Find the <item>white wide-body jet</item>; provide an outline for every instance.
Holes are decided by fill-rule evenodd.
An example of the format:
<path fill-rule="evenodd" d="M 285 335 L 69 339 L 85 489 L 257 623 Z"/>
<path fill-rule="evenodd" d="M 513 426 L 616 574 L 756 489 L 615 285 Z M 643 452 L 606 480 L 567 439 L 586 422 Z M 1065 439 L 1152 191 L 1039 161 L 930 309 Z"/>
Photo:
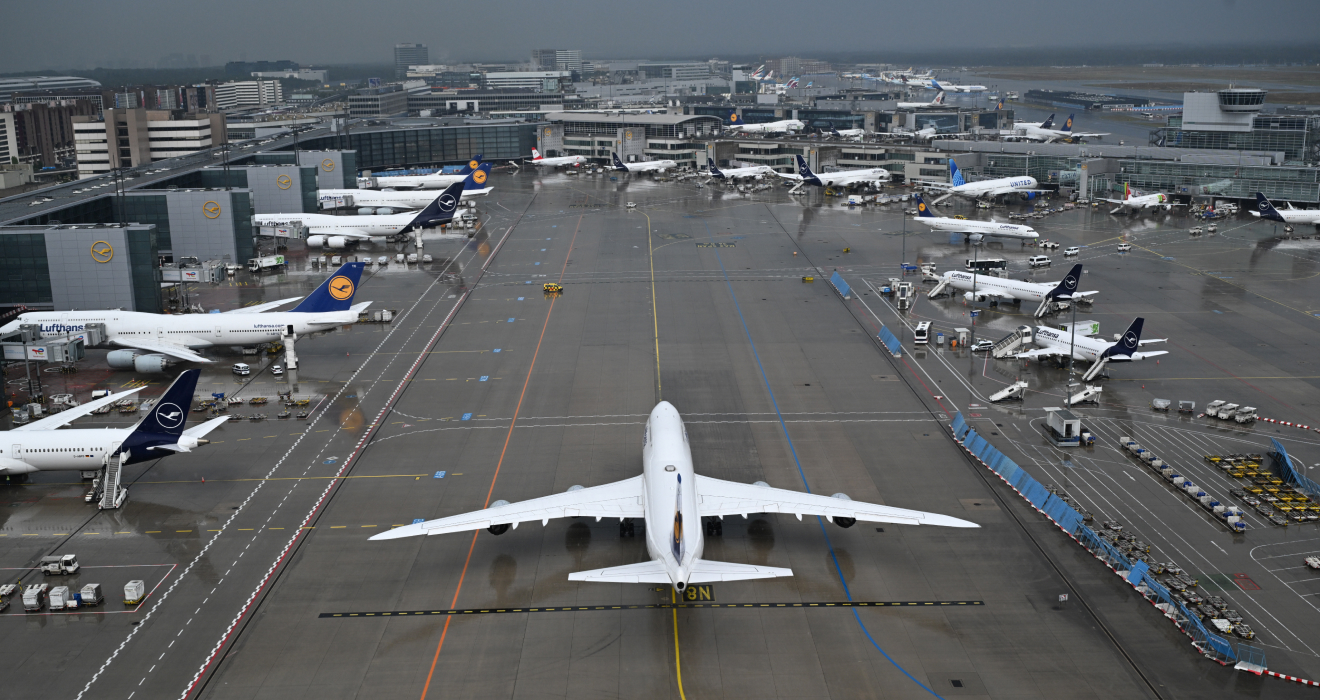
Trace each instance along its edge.
<path fill-rule="evenodd" d="M 742 133 L 786 133 L 799 132 L 805 128 L 805 122 L 794 119 L 771 122 L 752 124 L 742 123 L 732 124 L 725 127 L 725 131 L 732 131 Z"/>
<path fill-rule="evenodd" d="M 781 177 L 799 181 L 800 183 L 829 188 L 866 185 L 876 186 L 890 181 L 890 173 L 884 168 L 870 168 L 824 173 L 814 173 L 801 155 L 797 155 L 798 174 L 794 176 L 780 173 Z"/>
<path fill-rule="evenodd" d="M 1308 224 L 1320 227 L 1320 209 L 1311 209 L 1301 210 L 1288 208 L 1281 210 L 1274 207 L 1270 201 L 1260 192 L 1256 192 L 1257 209 L 1251 212 L 1254 217 L 1281 222 L 1290 226 L 1296 224 Z"/>
<path fill-rule="evenodd" d="M 589 161 L 586 157 L 579 155 L 552 157 L 548 158 L 541 155 L 537 149 L 533 148 L 532 151 L 533 156 L 530 162 L 534 165 L 541 167 L 549 167 L 553 168 L 585 164 Z"/>
<path fill-rule="evenodd" d="M 1014 355 L 1018 358 L 1025 359 L 1048 357 L 1059 357 L 1066 358 L 1070 356 L 1074 359 L 1093 363 L 1083 375 L 1083 380 L 1088 381 L 1095 378 L 1109 361 L 1135 361 L 1168 354 L 1167 350 L 1142 352 L 1137 349 L 1143 345 L 1163 342 L 1167 339 L 1141 340 L 1141 333 L 1145 319 L 1138 317 L 1116 342 L 1107 341 L 1101 338 L 1081 335 L 1074 336 L 1073 332 L 1045 326 L 1037 326 L 1032 340 L 1039 348 Z"/>
<path fill-rule="evenodd" d="M 1020 194 L 1030 199 L 1037 193 L 1049 192 L 1038 188 L 1038 182 L 1034 177 L 1028 176 L 1001 178 L 971 182 L 966 181 L 954 160 L 950 158 L 948 162 L 950 173 L 950 183 L 913 180 L 927 187 L 938 189 L 943 191 L 940 197 L 933 201 L 931 205 L 937 205 L 952 196 L 958 196 L 973 199 L 990 199 L 1011 194 Z"/>
<path fill-rule="evenodd" d="M 1084 133 L 1072 131 L 1074 115 L 1070 114 L 1062 129 L 1052 129 L 1054 116 L 1052 113 L 1046 120 L 1039 125 L 1029 124 L 1014 124 L 1012 129 L 1001 132 L 1001 136 L 1007 139 L 1022 139 L 1049 143 L 1057 141 L 1074 141 L 1079 139 L 1092 138 L 1099 139 L 1111 134 L 1107 133 Z"/>
<path fill-rule="evenodd" d="M 176 452 L 188 452 L 208 442 L 204 436 L 228 420 L 227 415 L 185 429 L 200 370 L 190 369 L 179 375 L 145 417 L 129 428 L 61 429 L 77 419 L 134 394 L 144 386 L 98 399 L 25 425 L 18 426 L 7 432 L 9 438 L 0 449 L 0 476 L 11 476 L 43 471 L 100 470 L 112 454 L 122 453 L 121 466 L 160 458 Z"/>
<path fill-rule="evenodd" d="M 344 265 L 292 310 L 281 313 L 269 310 L 299 299 L 290 298 L 216 314 L 159 314 L 118 310 L 86 310 L 24 313 L 0 329 L 3 334 L 17 331 L 22 324 L 40 324 L 43 337 L 86 337 L 86 325 L 90 323 L 104 324 L 107 343 L 144 352 L 111 352 L 107 359 L 112 366 L 137 367 L 144 358 L 162 355 L 178 360 L 206 363 L 213 361 L 201 355 L 196 350 L 218 346 L 245 346 L 277 341 L 287 334 L 302 335 L 356 323 L 359 312 L 372 303 L 351 304 L 366 263 L 354 262 Z M 157 372 L 164 363 L 157 363 Z"/>
<path fill-rule="evenodd" d="M 642 161 L 625 164 L 619 157 L 617 153 L 612 153 L 613 165 L 614 169 L 633 173 L 656 172 L 664 172 L 664 171 L 677 168 L 678 164 L 672 160 L 662 160 Z"/>
<path fill-rule="evenodd" d="M 1170 196 L 1162 193 L 1157 193 L 1145 195 L 1133 195 L 1129 185 L 1125 184 L 1124 189 L 1124 198 L 1120 200 L 1101 198 L 1102 201 L 1119 205 L 1111 210 L 1109 214 L 1115 214 L 1122 210 L 1126 210 L 1131 213 L 1152 209 L 1161 209 L 1166 212 L 1171 210 L 1175 207 L 1187 205 L 1174 202 Z"/>
<path fill-rule="evenodd" d="M 1034 283 L 957 270 L 946 271 L 937 286 L 928 294 L 934 298 L 948 286 L 965 292 L 964 296 L 969 302 L 1038 302 L 1035 317 L 1040 318 L 1048 311 L 1051 301 L 1058 299 L 1067 300 L 1084 298 L 1099 294 L 1095 291 L 1081 292 L 1076 291 L 1083 272 L 1083 264 L 1077 264 L 1057 283 Z"/>
<path fill-rule="evenodd" d="M 841 139 L 860 140 L 865 136 L 866 132 L 864 128 L 856 128 L 852 129 L 832 129 L 828 135 Z"/>
<path fill-rule="evenodd" d="M 341 189 L 322 189 L 317 192 L 321 209 L 326 210 L 343 208 L 376 207 L 385 207 L 416 211 L 423 209 L 436 199 L 436 191 L 424 189 L 403 190 Z M 463 180 L 462 199 L 488 195 L 493 188 L 488 183 L 490 163 L 482 163 Z"/>
<path fill-rule="evenodd" d="M 741 179 L 760 179 L 764 177 L 778 175 L 772 167 L 762 165 L 736 168 L 723 169 L 718 167 L 713 159 L 708 158 L 708 171 L 712 179 L 733 181 Z"/>
<path fill-rule="evenodd" d="M 914 195 L 918 215 L 912 221 L 921 223 L 936 231 L 964 234 L 966 241 L 980 242 L 985 236 L 1017 239 L 1024 241 L 1037 239 L 1040 235 L 1029 226 L 1023 225 L 935 216 L 930 212 L 930 208 L 920 195 Z"/>
<path fill-rule="evenodd" d="M 477 154 L 457 173 L 446 174 L 438 173 L 422 175 L 400 175 L 396 176 L 384 175 L 358 179 L 359 188 L 366 189 L 386 188 L 399 189 L 418 189 L 439 190 L 448 188 L 452 184 L 462 182 L 475 170 L 479 167 L 483 154 Z"/>
<path fill-rule="evenodd" d="M 851 527 L 856 521 L 972 528 L 980 526 L 954 517 L 853 501 L 843 494 L 824 496 L 771 487 L 763 483 L 747 484 L 721 480 L 695 474 L 688 438 L 678 410 L 666 401 L 654 407 L 646 424 L 642 454 L 643 475 L 596 487 L 573 487 L 565 493 L 514 503 L 499 501 L 486 509 L 392 529 L 369 539 L 379 540 L 487 529 L 498 536 L 526 521 L 548 523 L 551 518 L 574 517 L 616 518 L 621 521 L 621 534 L 631 532 L 630 519 L 643 518 L 649 561 L 569 574 L 569 580 L 626 583 L 664 583 L 681 592 L 690 584 L 792 576 L 791 569 L 703 560 L 704 535 L 722 532 L 718 522 L 726 516 L 771 513 L 822 516 L 840 526 Z"/>
<path fill-rule="evenodd" d="M 397 237 L 419 228 L 433 228 L 452 221 L 464 188 L 464 182 L 456 182 L 433 198 L 430 204 L 420 211 L 381 215 L 342 216 L 315 213 L 259 214 L 253 216 L 254 225 L 262 227 L 288 227 L 299 225 L 307 229 L 306 246 L 313 248 L 324 246 L 335 249 L 342 249 L 353 243 L 367 242 L 374 237 Z"/>
<path fill-rule="evenodd" d="M 942 108 L 946 107 L 945 100 L 946 92 L 940 91 L 930 102 L 899 102 L 895 104 L 898 109 L 915 109 Z"/>

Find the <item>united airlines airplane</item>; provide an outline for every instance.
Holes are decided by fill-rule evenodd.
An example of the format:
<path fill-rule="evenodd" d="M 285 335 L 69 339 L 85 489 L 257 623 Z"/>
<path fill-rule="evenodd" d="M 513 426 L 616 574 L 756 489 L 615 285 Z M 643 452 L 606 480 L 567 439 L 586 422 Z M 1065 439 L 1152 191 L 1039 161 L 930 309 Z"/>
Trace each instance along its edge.
<path fill-rule="evenodd" d="M 792 569 L 703 560 L 704 536 L 722 534 L 720 523 L 725 516 L 775 513 L 822 516 L 843 528 L 852 527 L 857 521 L 970 528 L 980 527 L 974 523 L 944 515 L 853 501 L 844 494 L 825 496 L 771 487 L 763 482 L 748 484 L 720 480 L 695 474 L 688 436 L 676 407 L 663 401 L 651 411 L 643 436 L 643 474 L 619 482 L 586 488 L 575 486 L 564 493 L 513 503 L 500 500 L 481 510 L 396 528 L 369 538 L 379 540 L 487 529 L 498 536 L 526 521 L 547 524 L 551 518 L 572 517 L 619 518 L 621 535 L 632 534 L 631 518 L 644 518 L 646 545 L 651 561 L 572 573 L 568 580 L 603 582 L 668 584 L 681 593 L 689 584 L 792 576 Z"/>

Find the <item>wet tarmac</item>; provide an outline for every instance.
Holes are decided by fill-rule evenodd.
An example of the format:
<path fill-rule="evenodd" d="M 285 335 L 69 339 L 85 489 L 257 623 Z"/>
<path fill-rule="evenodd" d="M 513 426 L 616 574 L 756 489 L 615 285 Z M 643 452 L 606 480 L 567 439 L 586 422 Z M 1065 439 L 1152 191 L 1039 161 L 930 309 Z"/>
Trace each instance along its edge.
<path fill-rule="evenodd" d="M 201 383 L 245 398 L 293 389 L 314 407 L 308 418 L 227 423 L 202 450 L 134 467 L 125 508 L 98 513 L 83 503 L 77 474 L 47 474 L 5 489 L 0 558 L 12 579 L 39 580 L 28 568 L 47 553 L 77 552 L 86 569 L 62 584 L 102 582 L 109 601 L 99 611 L 64 614 L 0 613 L 0 638 L 11 652 L 12 688 L 63 697 L 832 697 L 1210 697 L 1293 697 L 1309 690 L 1207 662 L 1154 608 L 963 453 L 946 429 L 957 410 L 1043 482 L 1061 483 L 1098 515 L 1123 519 L 1188 571 L 1247 573 L 1262 590 L 1230 592 L 1258 632 L 1273 670 L 1320 678 L 1312 605 L 1301 572 L 1271 572 L 1258 545 L 1312 547 L 1311 524 L 1230 535 L 1111 448 L 1119 430 L 1145 431 L 1175 458 L 1193 462 L 1196 451 L 1281 441 L 1307 465 L 1316 461 L 1314 433 L 1259 424 L 1243 431 L 1149 412 L 1152 396 L 1252 403 L 1266 416 L 1318 424 L 1313 357 L 1316 241 L 1277 241 L 1269 227 L 1245 218 L 1221 223 L 1217 235 L 1189 239 L 1185 216 L 1114 218 L 1101 211 L 1057 213 L 1033 224 L 1048 238 L 1083 247 L 1084 287 L 1102 292 L 1086 316 L 1111 335 L 1142 314 L 1148 336 L 1169 338 L 1159 362 L 1113 364 L 1100 407 L 1078 410 L 1103 436 L 1086 454 L 1063 454 L 1039 438 L 1041 407 L 1060 405 L 1067 370 L 932 348 L 895 360 L 873 339 L 878 326 L 929 320 L 946 333 L 969 322 L 963 300 L 925 300 L 901 314 L 866 288 L 897 274 L 902 258 L 950 269 L 972 254 L 960 238 L 903 234 L 897 207 L 858 211 L 777 190 L 750 196 L 643 178 L 498 175 L 476 238 L 425 240 L 432 267 L 390 265 L 363 278 L 357 297 L 399 312 L 391 324 L 362 324 L 298 342 L 299 377 L 270 377 L 271 357 L 241 386 L 227 371 L 242 355 L 220 351 Z M 634 476 L 640 471 L 641 423 L 660 398 L 683 412 L 700 473 L 944 513 L 979 522 L 981 530 L 830 525 L 773 514 L 726 519 L 723 536 L 708 538 L 706 558 L 794 568 L 792 579 L 715 584 L 701 608 L 670 609 L 668 588 L 568 582 L 568 572 L 645 560 L 641 538 L 620 538 L 617 522 L 567 519 L 510 531 L 371 542 L 367 537 L 389 527 Z M 221 308 L 295 295 L 321 279 L 296 249 L 290 273 L 203 290 L 200 304 Z M 1029 319 L 1031 309 L 984 308 L 976 331 L 996 339 Z M 1053 278 L 1064 270 L 1024 271 L 1031 248 L 992 242 L 976 254 L 1009 258 L 1016 277 Z M 162 378 L 108 371 L 92 353 L 77 390 Z M 1021 376 L 1032 386 L 1023 405 L 983 408 L 986 394 Z M 135 611 L 117 597 L 129 579 L 144 579 L 152 594 Z M 824 281 L 837 269 L 859 292 L 845 302 Z M 542 295 L 546 281 L 562 281 L 563 296 Z M 964 603 L 835 607 L 855 603 Z M 1126 232 L 1134 251 L 1114 250 Z"/>

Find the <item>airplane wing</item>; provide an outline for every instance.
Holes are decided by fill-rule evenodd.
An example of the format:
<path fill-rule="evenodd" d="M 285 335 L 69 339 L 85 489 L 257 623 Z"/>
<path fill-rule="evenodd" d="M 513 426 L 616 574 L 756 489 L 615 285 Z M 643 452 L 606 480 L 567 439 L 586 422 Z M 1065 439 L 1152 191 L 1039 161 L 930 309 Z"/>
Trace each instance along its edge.
<path fill-rule="evenodd" d="M 651 560 L 634 564 L 593 570 L 570 573 L 567 580 L 598 582 L 627 583 L 672 583 L 663 562 L 656 560 Z"/>
<path fill-rule="evenodd" d="M 348 238 L 363 240 L 370 239 L 372 235 L 361 229 L 341 229 L 343 228 L 330 229 L 314 227 L 308 228 L 308 235 L 341 236 Z"/>
<path fill-rule="evenodd" d="M 832 519 L 836 517 L 865 521 L 915 525 L 939 525 L 951 527 L 980 527 L 974 523 L 939 514 L 923 512 L 768 487 L 727 481 L 696 475 L 696 489 L 698 500 L 698 510 L 702 516 L 745 515 L 752 513 L 787 513 L 797 515 L 800 520 L 803 515 L 817 515 Z"/>
<path fill-rule="evenodd" d="M 14 427 L 11 431 L 53 430 L 67 425 L 78 418 L 91 414 L 95 410 L 114 403 L 139 391 L 146 387 L 140 387 L 104 397 L 38 420 L 30 423 Z"/>
<path fill-rule="evenodd" d="M 229 314 L 251 314 L 260 313 L 277 308 L 282 305 L 303 299 L 300 297 L 294 297 L 276 301 L 250 306 L 236 308 L 223 312 Z"/>
<path fill-rule="evenodd" d="M 537 521 L 547 522 L 553 518 L 580 516 L 621 518 L 644 517 L 642 501 L 642 475 L 630 479 L 594 487 L 584 488 L 553 495 L 400 527 L 374 536 L 370 540 L 381 540 L 424 535 L 432 535 L 484 529 L 494 525 L 510 524 L 515 527 L 522 522 Z"/>
<path fill-rule="evenodd" d="M 1103 202 L 1119 204 L 1126 204 L 1125 200 L 1118 200 L 1103 198 L 1098 198 Z"/>
<path fill-rule="evenodd" d="M 1139 346 L 1142 345 L 1150 344 L 1167 342 L 1167 339 L 1143 339 L 1139 341 Z"/>
<path fill-rule="evenodd" d="M 197 353 L 184 345 L 153 339 L 126 339 L 121 336 L 113 339 L 113 343 L 154 353 L 165 354 L 180 360 L 204 363 L 212 363 L 213 361 Z"/>
<path fill-rule="evenodd" d="M 1074 138 L 1100 138 L 1105 136 L 1112 135 L 1109 133 L 1073 133 L 1072 136 Z"/>
<path fill-rule="evenodd" d="M 910 183 L 915 185 L 919 184 L 925 187 L 941 189 L 950 189 L 954 186 L 949 183 L 932 181 L 918 180 L 911 180 Z"/>
<path fill-rule="evenodd" d="M 1068 351 L 1057 348 L 1040 348 L 1017 354 L 1013 356 L 1019 359 L 1027 359 L 1043 357 L 1058 356 L 1066 356 Z"/>
<path fill-rule="evenodd" d="M 1132 359 L 1137 360 L 1169 354 L 1168 351 L 1151 351 L 1147 352 L 1137 352 L 1132 354 Z"/>

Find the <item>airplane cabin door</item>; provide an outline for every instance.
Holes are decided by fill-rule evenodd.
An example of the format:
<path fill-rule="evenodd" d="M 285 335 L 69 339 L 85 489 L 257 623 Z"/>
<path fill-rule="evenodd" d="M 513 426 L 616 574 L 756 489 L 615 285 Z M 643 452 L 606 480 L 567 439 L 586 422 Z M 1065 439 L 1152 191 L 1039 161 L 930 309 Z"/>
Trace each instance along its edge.
<path fill-rule="evenodd" d="M 17 460 L 21 460 L 24 458 L 21 444 L 14 444 L 11 448 L 11 454 L 13 459 Z"/>

